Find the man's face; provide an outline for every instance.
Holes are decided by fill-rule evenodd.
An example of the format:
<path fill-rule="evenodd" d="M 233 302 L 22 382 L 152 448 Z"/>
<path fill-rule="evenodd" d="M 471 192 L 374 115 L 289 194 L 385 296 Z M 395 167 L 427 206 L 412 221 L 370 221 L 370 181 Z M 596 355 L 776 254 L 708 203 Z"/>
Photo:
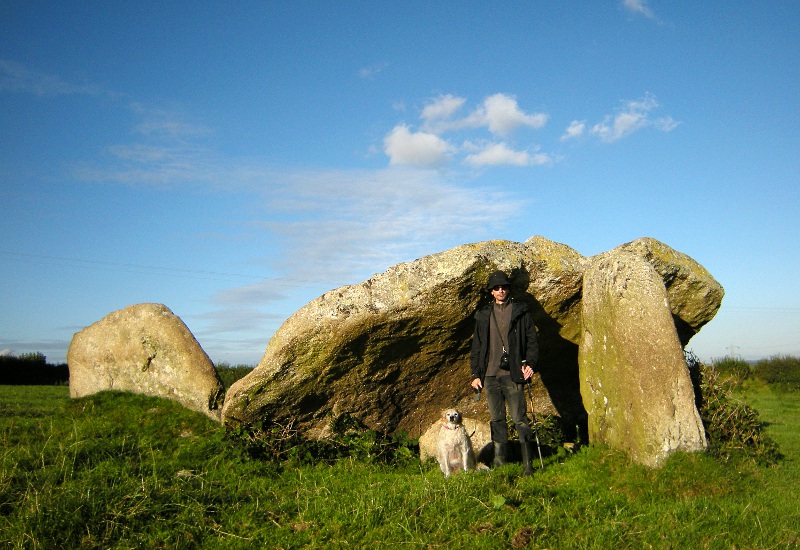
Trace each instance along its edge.
<path fill-rule="evenodd" d="M 492 288 L 492 295 L 497 303 L 505 303 L 509 296 L 509 285 L 498 285 Z"/>

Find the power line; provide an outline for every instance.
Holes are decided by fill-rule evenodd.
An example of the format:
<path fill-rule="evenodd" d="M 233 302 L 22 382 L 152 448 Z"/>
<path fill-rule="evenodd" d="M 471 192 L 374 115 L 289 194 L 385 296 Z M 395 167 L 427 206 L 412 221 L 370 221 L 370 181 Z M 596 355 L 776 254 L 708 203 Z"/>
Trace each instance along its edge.
<path fill-rule="evenodd" d="M 0 250 L 0 256 L 5 255 L 12 260 L 21 261 L 33 264 L 57 267 L 68 267 L 86 269 L 102 269 L 108 271 L 127 273 L 168 276 L 204 280 L 222 280 L 234 278 L 256 282 L 269 282 L 270 285 L 284 287 L 298 287 L 311 284 L 333 284 L 332 289 L 347 283 L 334 284 L 330 281 L 310 278 L 306 276 L 276 277 L 249 275 L 240 273 L 165 267 L 139 264 L 93 260 L 88 260 L 70 257 L 14 252 Z"/>

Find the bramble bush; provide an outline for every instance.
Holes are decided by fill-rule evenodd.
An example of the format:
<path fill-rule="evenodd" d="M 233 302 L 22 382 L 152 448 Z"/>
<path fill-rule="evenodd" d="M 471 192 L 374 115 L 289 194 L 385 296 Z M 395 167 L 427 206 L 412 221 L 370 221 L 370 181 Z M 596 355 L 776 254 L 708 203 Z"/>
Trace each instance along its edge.
<path fill-rule="evenodd" d="M 364 463 L 394 465 L 405 464 L 419 455 L 418 444 L 402 432 L 391 436 L 366 428 L 361 421 L 350 415 L 344 414 L 330 420 L 331 437 L 317 440 L 305 437 L 291 423 L 283 425 L 273 421 L 267 421 L 250 425 L 226 426 L 226 436 L 241 453 L 241 457 L 247 459 L 255 459 L 279 464 L 284 462 L 295 465 L 304 465 L 322 462 L 332 463 L 342 458 L 352 458 Z"/>
<path fill-rule="evenodd" d="M 715 368 L 706 366 L 691 352 L 687 352 L 686 357 L 691 377 L 695 388 L 696 404 L 705 428 L 709 453 L 725 461 L 735 456 L 749 457 L 759 464 L 767 465 L 776 463 L 781 457 L 776 442 L 766 433 L 758 412 L 746 403 L 733 397 L 733 389 L 738 382 L 735 378 L 722 378 L 719 371 Z"/>

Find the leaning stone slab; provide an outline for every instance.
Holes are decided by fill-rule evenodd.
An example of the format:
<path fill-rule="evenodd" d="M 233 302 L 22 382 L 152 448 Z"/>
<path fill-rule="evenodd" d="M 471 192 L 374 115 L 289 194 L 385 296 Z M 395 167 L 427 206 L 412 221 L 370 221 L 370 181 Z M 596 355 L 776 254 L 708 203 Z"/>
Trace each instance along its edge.
<path fill-rule="evenodd" d="M 538 237 L 524 243 L 498 240 L 464 245 L 395 266 L 362 283 L 338 288 L 320 296 L 293 314 L 272 337 L 259 364 L 249 375 L 233 384 L 227 393 L 222 417 L 225 424 L 252 423 L 266 419 L 291 423 L 309 436 L 324 437 L 325 419 L 346 413 L 355 416 L 372 429 L 390 433 L 403 430 L 413 437 L 421 435 L 447 406 L 456 406 L 465 416 L 488 420 L 485 402 L 474 403 L 470 386 L 469 352 L 478 302 L 491 298 L 484 288 L 489 274 L 499 268 L 511 273 L 515 294 L 531 304 L 543 344 L 542 370 L 551 373 L 567 372 L 575 382 L 570 398 L 581 407 L 577 384 L 576 341 L 580 331 L 579 311 L 583 257 L 569 247 Z M 541 383 L 538 398 L 551 411 L 568 406 L 564 391 L 557 390 L 553 403 Z"/>
<path fill-rule="evenodd" d="M 70 377 L 70 396 L 76 398 L 107 390 L 118 390 L 171 399 L 192 410 L 198 411 L 219 422 L 224 389 L 211 361 L 183 322 L 163 305 L 146 303 L 131 306 L 114 312 L 74 335 L 67 354 Z"/>
<path fill-rule="evenodd" d="M 635 462 L 655 467 L 660 465 L 673 451 L 700 451 L 706 448 L 705 432 L 695 404 L 695 395 L 674 321 L 669 298 L 663 278 L 645 257 L 624 249 L 616 249 L 590 259 L 584 272 L 582 315 L 583 332 L 579 349 L 579 361 L 581 393 L 588 417 L 589 442 L 626 451 Z"/>

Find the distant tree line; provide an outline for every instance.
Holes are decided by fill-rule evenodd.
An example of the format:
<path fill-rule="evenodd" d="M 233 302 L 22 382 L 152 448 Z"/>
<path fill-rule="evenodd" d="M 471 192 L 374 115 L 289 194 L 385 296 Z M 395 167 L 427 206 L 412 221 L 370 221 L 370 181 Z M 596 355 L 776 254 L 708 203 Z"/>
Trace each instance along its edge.
<path fill-rule="evenodd" d="M 46 358 L 41 352 L 23 354 L 19 356 L 4 355 L 0 357 L 0 385 L 66 385 L 69 381 L 69 371 L 66 363 L 54 365 L 47 363 Z"/>

